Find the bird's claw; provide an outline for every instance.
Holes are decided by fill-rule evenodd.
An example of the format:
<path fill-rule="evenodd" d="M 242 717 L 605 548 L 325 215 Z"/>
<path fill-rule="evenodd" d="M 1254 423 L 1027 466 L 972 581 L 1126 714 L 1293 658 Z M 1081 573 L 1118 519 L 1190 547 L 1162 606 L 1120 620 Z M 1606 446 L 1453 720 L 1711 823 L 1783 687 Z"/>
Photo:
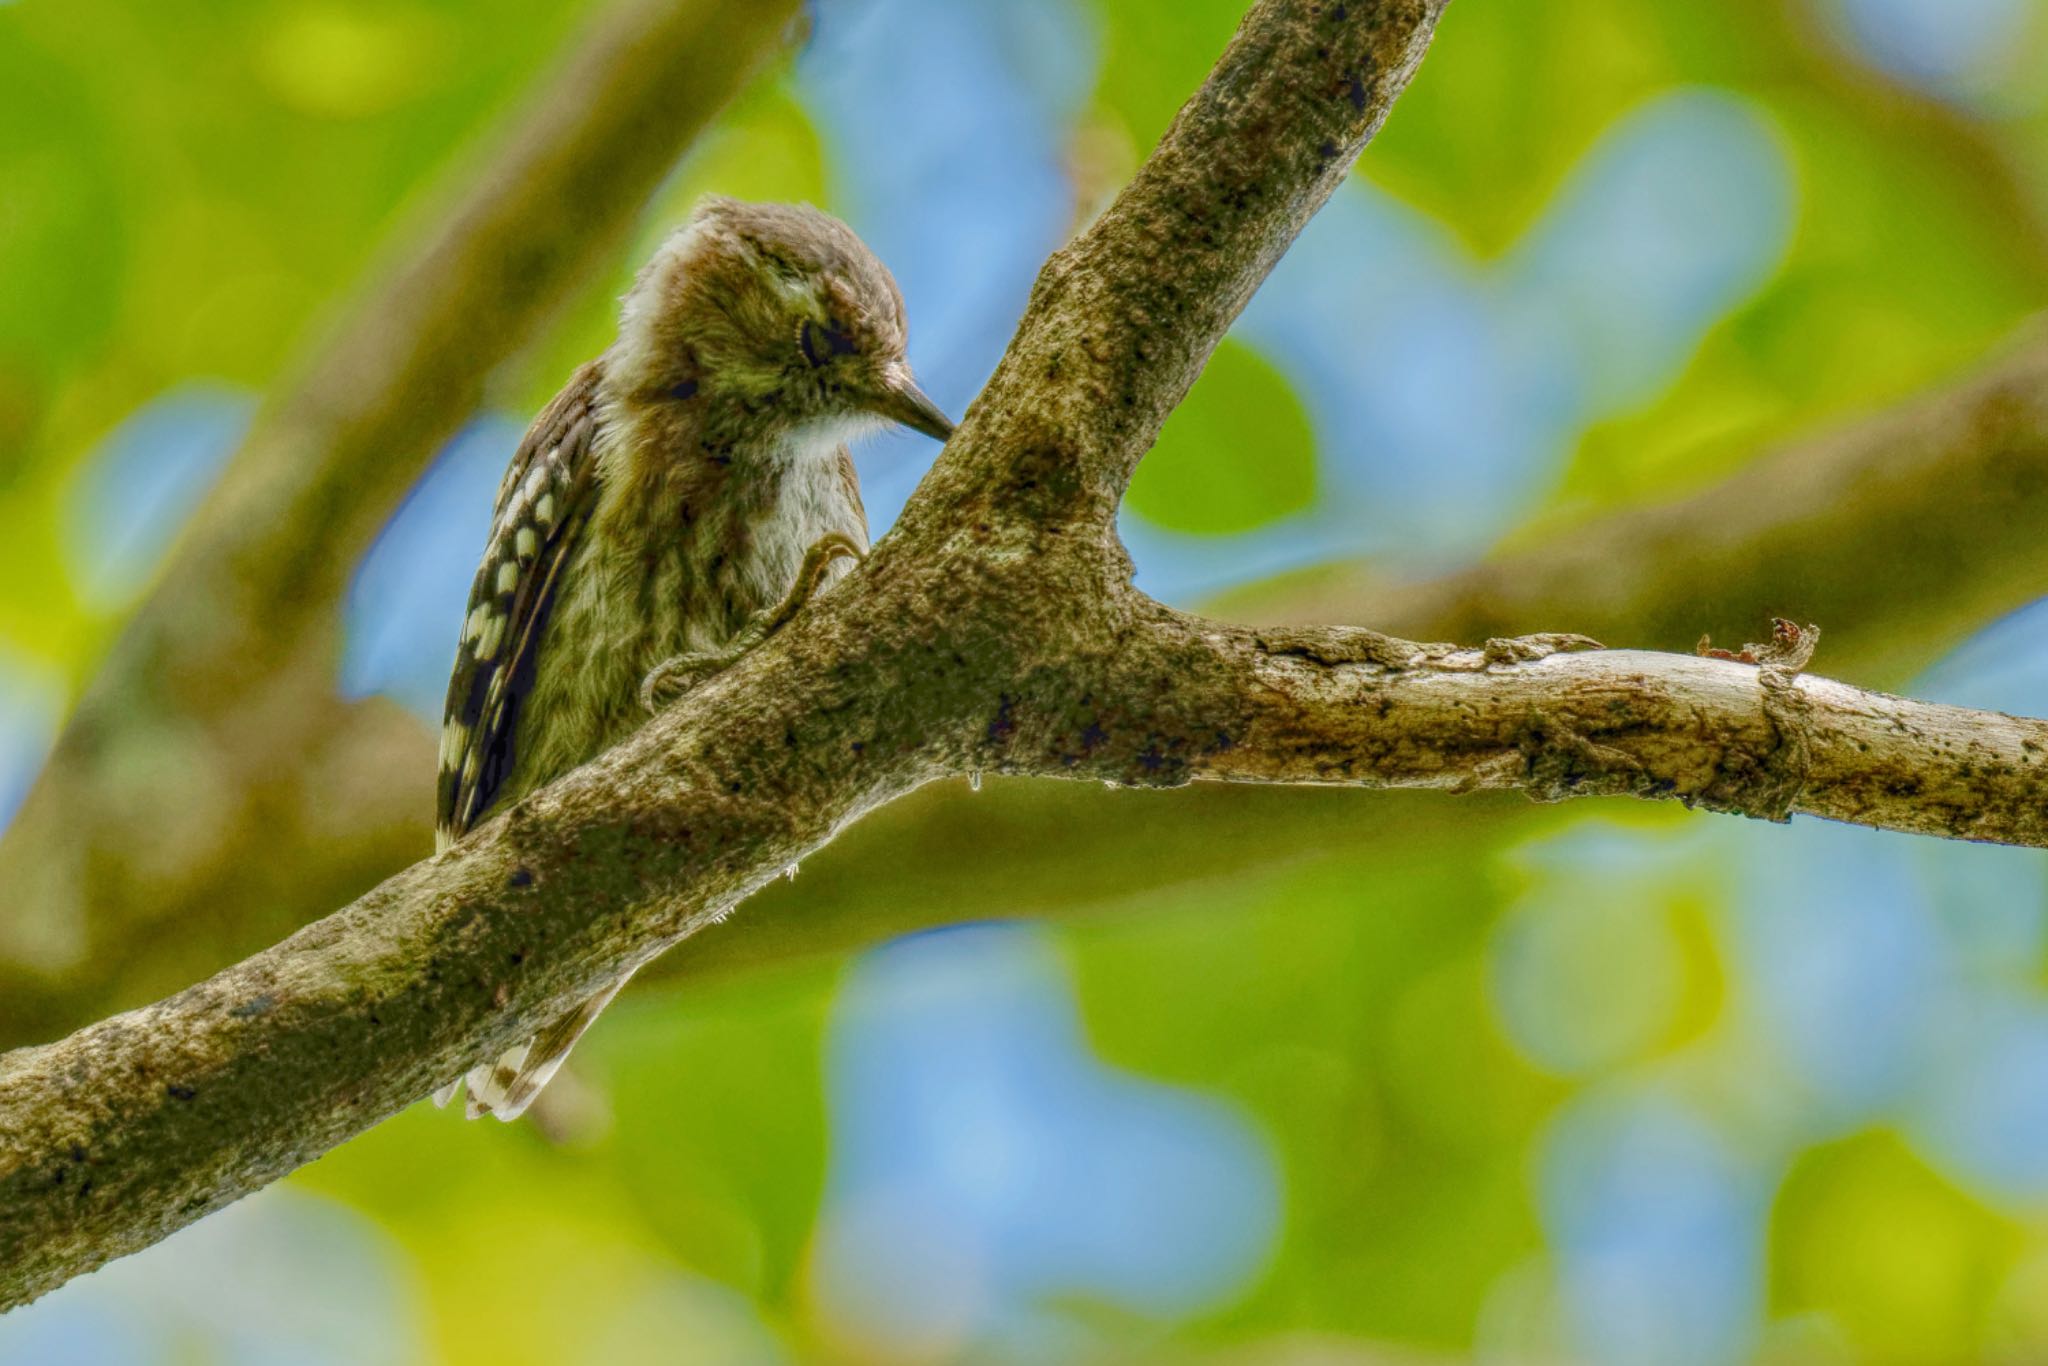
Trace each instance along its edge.
<path fill-rule="evenodd" d="M 791 589 L 782 602 L 770 612 L 761 624 L 763 638 L 789 621 L 818 591 L 830 566 L 839 558 L 849 558 L 859 562 L 865 560 L 865 552 L 851 537 L 839 532 L 830 532 L 821 537 L 808 549 Z"/>
<path fill-rule="evenodd" d="M 642 680 L 639 697 L 643 709 L 650 713 L 660 711 L 730 664 L 739 651 L 726 652 L 695 652 L 676 655 L 655 666 Z"/>

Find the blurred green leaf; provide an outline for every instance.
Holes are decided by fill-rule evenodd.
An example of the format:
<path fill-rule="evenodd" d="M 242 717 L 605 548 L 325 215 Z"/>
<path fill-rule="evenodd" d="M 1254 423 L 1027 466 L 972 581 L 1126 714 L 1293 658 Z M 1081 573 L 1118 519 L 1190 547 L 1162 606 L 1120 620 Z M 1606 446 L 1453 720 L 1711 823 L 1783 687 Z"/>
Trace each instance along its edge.
<path fill-rule="evenodd" d="M 1295 1326 L 1463 1347 L 1492 1282 L 1539 1246 L 1519 1153 L 1558 1089 L 1517 1059 L 1493 1026 L 1478 958 L 1500 885 L 1485 859 L 1421 838 L 1398 850 L 1378 844 L 1371 859 L 1339 853 L 1251 875 L 1215 879 L 1124 903 L 1119 916 L 1071 934 L 1090 1034 L 1105 1057 L 1139 1071 L 1230 1096 L 1249 1107 L 1281 1153 L 1287 1209 L 1283 1246 L 1267 1281 L 1247 1303 L 1219 1313 L 1207 1330 L 1225 1336 Z"/>
<path fill-rule="evenodd" d="M 821 1046 L 830 975 L 815 969 L 788 978 L 733 985 L 696 1000 L 656 991 L 628 1004 L 586 1064 L 595 1083 L 610 1099 L 615 1122 L 607 1156 L 645 1223 L 682 1262 L 770 1304 L 785 1305 L 801 1263 L 824 1183 L 826 1142 Z"/>
<path fill-rule="evenodd" d="M 1167 421 L 1159 439 L 1137 471 L 1126 500 L 1130 508 L 1162 528 L 1194 534 L 1222 535 L 1250 530 L 1308 508 L 1316 493 L 1316 464 L 1313 434 L 1301 403 L 1279 371 L 1247 345 L 1227 339 L 1217 349 L 1185 401 Z"/>
<path fill-rule="evenodd" d="M 1940 1178 L 1891 1134 L 1870 1132 L 1815 1151 L 1796 1162 L 1779 1197 L 1771 1226 L 1772 1304 L 1774 1313 L 1821 1313 L 1832 1319 L 1870 1362 L 1910 1362 L 1975 1359 L 1995 1293 L 2017 1259 L 2023 1241 L 2018 1224 Z"/>
<path fill-rule="evenodd" d="M 390 110 L 437 83 L 446 67 L 451 26 L 446 19 L 423 9 L 306 4 L 277 13 L 259 40 L 255 52 L 256 68 L 265 85 L 281 102 L 311 115 L 339 118 L 357 118 Z"/>
<path fill-rule="evenodd" d="M 127 242 L 118 171 L 105 120 L 85 83 L 15 33 L 8 15 L 0 13 L 0 210 L 0 365 L 21 383 L 52 383 L 69 367 L 83 363 L 104 340 L 120 312 Z"/>

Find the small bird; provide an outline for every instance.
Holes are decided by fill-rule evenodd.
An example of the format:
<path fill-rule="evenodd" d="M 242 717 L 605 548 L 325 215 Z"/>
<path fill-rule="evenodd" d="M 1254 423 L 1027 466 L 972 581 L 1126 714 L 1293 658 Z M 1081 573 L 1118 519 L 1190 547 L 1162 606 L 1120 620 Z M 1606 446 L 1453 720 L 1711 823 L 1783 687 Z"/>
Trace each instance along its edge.
<path fill-rule="evenodd" d="M 472 588 L 448 692 L 439 753 L 436 844 L 443 849 L 499 809 L 615 745 L 655 711 L 768 636 L 866 553 L 869 539 L 848 439 L 892 420 L 944 441 L 954 425 L 916 383 L 906 361 L 903 299 L 891 274 L 844 223 L 812 207 L 707 198 L 662 244 L 625 297 L 616 342 L 574 374 L 526 432 L 499 487 L 491 530 Z M 468 1070 L 467 1115 L 515 1119 L 548 1081 L 578 1039 L 632 970 L 530 1040 Z M 439 1105 L 452 1098 L 461 1077 L 435 1093 Z"/>

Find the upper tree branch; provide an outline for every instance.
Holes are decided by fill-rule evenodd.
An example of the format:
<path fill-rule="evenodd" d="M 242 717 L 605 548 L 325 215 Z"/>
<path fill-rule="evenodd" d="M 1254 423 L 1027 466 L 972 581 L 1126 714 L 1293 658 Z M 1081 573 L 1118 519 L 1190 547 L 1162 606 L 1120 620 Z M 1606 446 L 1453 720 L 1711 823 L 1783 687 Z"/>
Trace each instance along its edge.
<path fill-rule="evenodd" d="M 2048 333 L 2038 321 L 1976 370 L 1878 413 L 1790 443 L 1697 495 L 1543 527 L 1483 563 L 1430 580 L 1400 580 L 1391 566 L 1342 565 L 1236 591 L 1221 606 L 1234 621 L 1359 621 L 1415 639 L 1487 640 L 1565 624 L 1616 644 L 1685 648 L 1705 630 L 1737 640 L 1771 610 L 1826 624 L 1827 670 L 1895 687 L 1973 629 L 2048 592 L 2048 420 Z M 990 913 L 961 888 L 1001 886 L 1011 911 L 1043 916 L 1123 905 L 1123 895 L 1294 859 L 1329 847 L 1334 822 L 1347 847 L 1398 858 L 1447 832 L 1477 848 L 1492 845 L 1534 816 L 1511 803 L 1379 803 L 1364 820 L 1348 804 L 1305 803 L 1275 789 L 1195 792 L 1173 802 L 1104 807 L 1119 800 L 1086 786 L 1055 793 L 996 783 L 971 802 L 932 797 L 883 812 L 792 886 L 774 885 L 749 904 L 745 932 L 697 938 L 639 980 L 749 973 L 789 959 L 838 955 L 900 934 Z M 1159 855 L 1137 864 L 1108 854 L 1136 846 Z M 1908 822 L 1915 798 L 1902 798 L 1886 819 Z M 1062 865 L 1048 866 L 1044 851 L 1056 841 Z"/>
<path fill-rule="evenodd" d="M 1253 9 L 1204 85 L 1179 112 L 1158 147 L 1103 215 L 1046 263 L 1013 343 L 966 417 L 968 439 L 953 441 L 925 487 L 930 494 L 904 516 L 991 517 L 1053 523 L 1077 516 L 1107 528 L 1136 465 L 1252 293 L 1345 175 L 1419 65 L 1445 0 L 1321 0 Z"/>

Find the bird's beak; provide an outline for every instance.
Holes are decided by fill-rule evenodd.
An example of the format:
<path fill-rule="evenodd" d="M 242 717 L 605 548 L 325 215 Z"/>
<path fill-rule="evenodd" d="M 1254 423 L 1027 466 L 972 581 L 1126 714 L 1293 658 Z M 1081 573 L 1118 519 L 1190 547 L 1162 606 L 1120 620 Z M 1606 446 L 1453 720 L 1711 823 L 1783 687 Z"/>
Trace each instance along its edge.
<path fill-rule="evenodd" d="M 943 442 L 949 438 L 955 425 L 937 404 L 918 387 L 907 366 L 897 364 L 885 371 L 880 387 L 875 391 L 869 405 L 872 412 Z"/>

